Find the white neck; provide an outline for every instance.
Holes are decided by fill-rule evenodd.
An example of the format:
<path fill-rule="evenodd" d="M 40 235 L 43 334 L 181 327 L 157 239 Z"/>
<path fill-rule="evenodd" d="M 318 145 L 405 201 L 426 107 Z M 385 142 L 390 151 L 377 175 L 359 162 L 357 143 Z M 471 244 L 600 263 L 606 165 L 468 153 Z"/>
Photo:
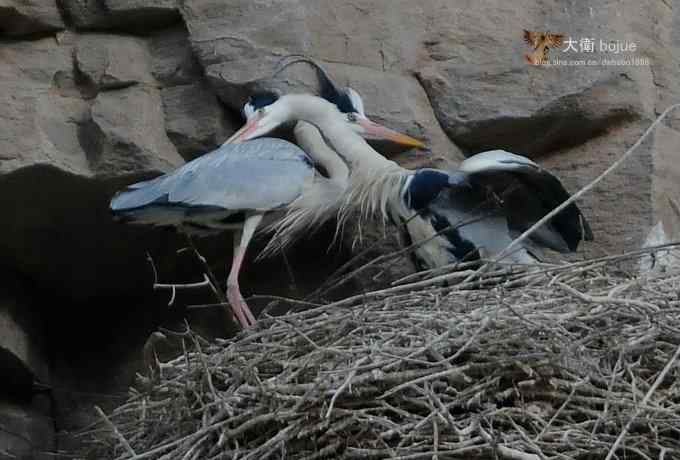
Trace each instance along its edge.
<path fill-rule="evenodd" d="M 298 120 L 295 129 L 296 140 L 314 161 L 322 165 L 328 173 L 329 179 L 316 179 L 303 195 L 290 205 L 285 216 L 270 227 L 274 234 L 263 254 L 272 253 L 286 246 L 303 232 L 307 232 L 326 221 L 334 215 L 338 216 L 337 236 L 347 218 L 356 210 L 360 210 L 360 219 L 379 213 L 383 220 L 390 213 L 401 213 L 402 201 L 400 196 L 405 170 L 392 161 L 387 160 L 374 150 L 349 126 L 347 121 L 334 105 L 320 98 L 308 95 L 286 95 L 287 120 Z"/>
<path fill-rule="evenodd" d="M 328 175 L 328 180 L 336 184 L 344 189 L 347 186 L 349 174 L 349 169 L 343 160 L 327 145 L 318 129 L 314 126 L 304 121 L 299 121 L 295 127 L 294 132 L 297 143 L 311 157 L 315 164 L 321 165 L 325 170 Z"/>
<path fill-rule="evenodd" d="M 336 152 L 341 156 L 355 169 L 362 168 L 379 169 L 388 168 L 386 169 L 400 168 L 397 164 L 382 157 L 378 152 L 371 148 L 369 144 L 350 127 L 344 116 L 335 105 L 319 97 L 303 94 L 285 95 L 292 119 L 305 121 L 317 127 Z"/>
<path fill-rule="evenodd" d="M 401 212 L 400 193 L 405 175 L 412 173 L 402 168 L 394 162 L 386 159 L 368 145 L 366 141 L 353 130 L 335 105 L 321 98 L 309 95 L 286 95 L 286 104 L 289 111 L 288 116 L 292 119 L 305 121 L 317 127 L 325 139 L 331 146 L 350 166 L 349 184 L 342 197 L 337 198 L 340 203 L 340 226 L 356 209 L 360 209 L 360 218 L 366 218 L 377 213 L 384 219 L 388 217 L 388 213 Z"/>

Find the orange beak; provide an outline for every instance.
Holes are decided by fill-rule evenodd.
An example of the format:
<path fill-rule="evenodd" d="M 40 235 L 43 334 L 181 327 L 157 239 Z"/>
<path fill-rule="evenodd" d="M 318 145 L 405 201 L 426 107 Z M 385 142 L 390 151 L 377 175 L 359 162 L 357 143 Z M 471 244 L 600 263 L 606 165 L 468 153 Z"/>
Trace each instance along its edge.
<path fill-rule="evenodd" d="M 366 118 L 359 118 L 358 123 L 364 130 L 364 137 L 368 139 L 381 140 L 386 140 L 399 145 L 421 149 L 425 149 L 426 147 L 424 143 L 416 139 L 385 127 Z"/>

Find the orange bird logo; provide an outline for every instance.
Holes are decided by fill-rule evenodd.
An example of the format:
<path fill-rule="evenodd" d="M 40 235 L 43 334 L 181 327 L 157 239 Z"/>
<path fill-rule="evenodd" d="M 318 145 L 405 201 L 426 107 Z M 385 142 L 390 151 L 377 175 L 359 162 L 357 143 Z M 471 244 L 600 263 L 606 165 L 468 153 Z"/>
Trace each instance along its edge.
<path fill-rule="evenodd" d="M 548 55 L 549 49 L 561 46 L 563 42 L 564 35 L 546 32 L 535 32 L 524 30 L 524 39 L 526 43 L 533 47 L 534 51 L 524 55 L 525 58 L 530 64 L 535 65 L 544 64 L 548 62 Z"/>

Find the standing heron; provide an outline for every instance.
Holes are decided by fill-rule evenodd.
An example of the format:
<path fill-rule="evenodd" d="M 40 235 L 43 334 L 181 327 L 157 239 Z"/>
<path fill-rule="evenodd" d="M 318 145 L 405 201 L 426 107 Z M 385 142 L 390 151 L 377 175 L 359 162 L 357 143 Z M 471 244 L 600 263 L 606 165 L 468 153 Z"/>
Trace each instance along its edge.
<path fill-rule="evenodd" d="M 266 138 L 244 143 L 230 143 L 236 138 L 231 138 L 219 148 L 192 161 L 172 172 L 148 181 L 132 184 L 112 198 L 110 208 L 114 215 L 126 223 L 175 227 L 190 235 L 207 235 L 229 230 L 234 230 L 234 248 L 233 259 L 227 282 L 227 297 L 237 321 L 244 328 L 255 324 L 255 318 L 241 295 L 238 278 L 248 244 L 265 216 L 273 211 L 288 210 L 292 212 L 304 206 L 307 216 L 321 216 L 329 214 L 329 209 L 337 209 L 337 199 L 342 196 L 347 185 L 348 170 L 344 162 L 329 148 L 315 129 L 303 123 L 297 123 L 295 132 L 298 142 L 304 146 L 309 156 L 297 146 L 281 139 Z M 247 133 L 254 120 L 261 120 L 266 107 L 278 99 L 274 93 L 263 93 L 252 97 L 243 110 L 248 122 L 239 132 Z M 367 127 L 371 133 L 381 133 L 386 139 L 411 145 L 422 145 L 419 141 L 375 124 Z M 316 170 L 315 164 L 323 168 L 325 176 Z M 366 133 L 367 129 L 356 127 L 357 131 Z"/>
<path fill-rule="evenodd" d="M 357 134 L 351 125 L 360 123 L 357 117 L 340 111 L 336 105 L 317 97 L 306 95 L 286 95 L 265 108 L 230 139 L 240 141 L 264 135 L 279 125 L 294 120 L 304 120 L 316 126 L 333 149 L 349 163 L 350 175 L 340 211 L 342 221 L 355 209 L 360 209 L 363 216 L 377 214 L 397 222 L 405 222 L 409 234 L 414 242 L 424 241 L 415 251 L 415 256 L 421 268 L 434 268 L 472 256 L 488 257 L 499 254 L 512 240 L 513 236 L 528 228 L 570 196 L 557 177 L 525 157 L 498 150 L 478 154 L 461 163 L 459 170 L 450 172 L 427 168 L 416 170 L 407 170 L 382 157 Z M 580 241 L 593 239 L 586 220 L 576 205 L 572 204 L 531 235 L 530 242 L 509 257 L 515 262 L 527 263 L 537 261 L 532 249 L 545 247 L 564 252 L 575 250 Z M 277 231 L 282 234 L 297 232 L 295 225 L 286 226 L 285 219 Z M 468 217 L 474 217 L 478 221 L 464 225 Z"/>
<path fill-rule="evenodd" d="M 457 190 L 454 197 L 449 193 L 442 193 L 426 202 L 415 198 L 409 206 L 413 212 L 405 221 L 404 238 L 408 244 L 425 240 L 412 254 L 419 269 L 432 268 L 474 257 L 492 257 L 500 253 L 513 239 L 570 196 L 558 178 L 526 157 L 500 150 L 479 153 L 463 161 L 457 171 L 468 175 L 468 187 Z M 563 253 L 575 251 L 581 239 L 592 240 L 592 232 L 577 207 L 573 206 L 565 210 L 546 225 L 536 230 L 523 246 L 508 256 L 511 261 L 519 263 L 533 263 L 541 258 L 543 247 Z M 316 70 L 321 97 L 334 104 L 342 112 L 361 120 L 369 120 L 365 114 L 363 99 L 357 91 L 350 87 L 339 87 L 316 61 L 304 55 L 291 55 L 284 58 L 274 76 L 294 63 L 307 63 Z M 417 175 L 416 181 L 409 184 L 409 196 L 419 197 L 424 189 L 432 188 L 438 177 L 431 169 Z"/>

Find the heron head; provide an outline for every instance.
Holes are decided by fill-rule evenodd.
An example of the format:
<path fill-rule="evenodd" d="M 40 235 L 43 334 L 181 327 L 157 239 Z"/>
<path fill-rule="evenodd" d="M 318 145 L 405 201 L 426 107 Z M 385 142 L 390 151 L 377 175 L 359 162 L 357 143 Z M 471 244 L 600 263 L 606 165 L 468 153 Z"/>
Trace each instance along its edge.
<path fill-rule="evenodd" d="M 234 134 L 226 143 L 243 141 L 265 135 L 286 122 L 295 120 L 293 105 L 300 108 L 300 95 L 292 95 L 280 96 L 274 92 L 255 93 L 244 106 L 243 113 L 247 120 L 245 125 Z M 337 115 L 343 119 L 354 132 L 367 139 L 378 140 L 384 140 L 409 147 L 426 148 L 421 141 L 392 130 L 370 120 L 363 112 L 363 103 L 360 96 L 350 88 L 346 88 L 347 101 L 334 104 L 338 110 Z M 319 102 L 324 100 L 318 97 Z"/>
<path fill-rule="evenodd" d="M 344 115 L 352 130 L 367 140 L 386 141 L 399 145 L 424 149 L 426 145 L 415 139 L 387 128 L 370 120 L 365 113 L 363 99 L 357 91 L 350 87 L 341 87 L 336 84 L 320 64 L 311 57 L 299 54 L 292 54 L 282 58 L 277 69 L 272 76 L 272 79 L 291 65 L 298 63 L 305 63 L 311 65 L 316 71 L 319 87 L 319 96 L 334 105 Z"/>
<path fill-rule="evenodd" d="M 246 120 L 250 120 L 255 116 L 257 111 L 276 102 L 280 97 L 279 93 L 272 91 L 262 91 L 252 95 L 243 107 L 242 112 L 243 115 Z"/>
<path fill-rule="evenodd" d="M 246 124 L 229 138 L 225 143 L 233 143 L 255 138 L 268 134 L 282 124 L 290 120 L 286 105 L 277 103 L 281 99 L 278 93 L 270 91 L 265 91 L 253 94 L 243 108 L 243 114 L 246 119 Z"/>
<path fill-rule="evenodd" d="M 364 115 L 358 112 L 350 112 L 345 114 L 347 121 L 355 132 L 367 140 L 388 141 L 393 143 L 399 145 L 421 149 L 425 149 L 426 145 L 422 142 L 412 137 L 398 132 L 372 121 Z"/>
<path fill-rule="evenodd" d="M 398 145 L 423 149 L 426 147 L 424 143 L 411 137 L 388 128 L 369 119 L 365 114 L 363 100 L 357 91 L 350 87 L 346 87 L 341 90 L 337 90 L 334 96 L 326 99 L 334 103 L 337 107 L 346 116 L 347 121 L 355 132 L 367 140 L 388 141 Z M 326 91 L 327 96 L 332 93 Z"/>

